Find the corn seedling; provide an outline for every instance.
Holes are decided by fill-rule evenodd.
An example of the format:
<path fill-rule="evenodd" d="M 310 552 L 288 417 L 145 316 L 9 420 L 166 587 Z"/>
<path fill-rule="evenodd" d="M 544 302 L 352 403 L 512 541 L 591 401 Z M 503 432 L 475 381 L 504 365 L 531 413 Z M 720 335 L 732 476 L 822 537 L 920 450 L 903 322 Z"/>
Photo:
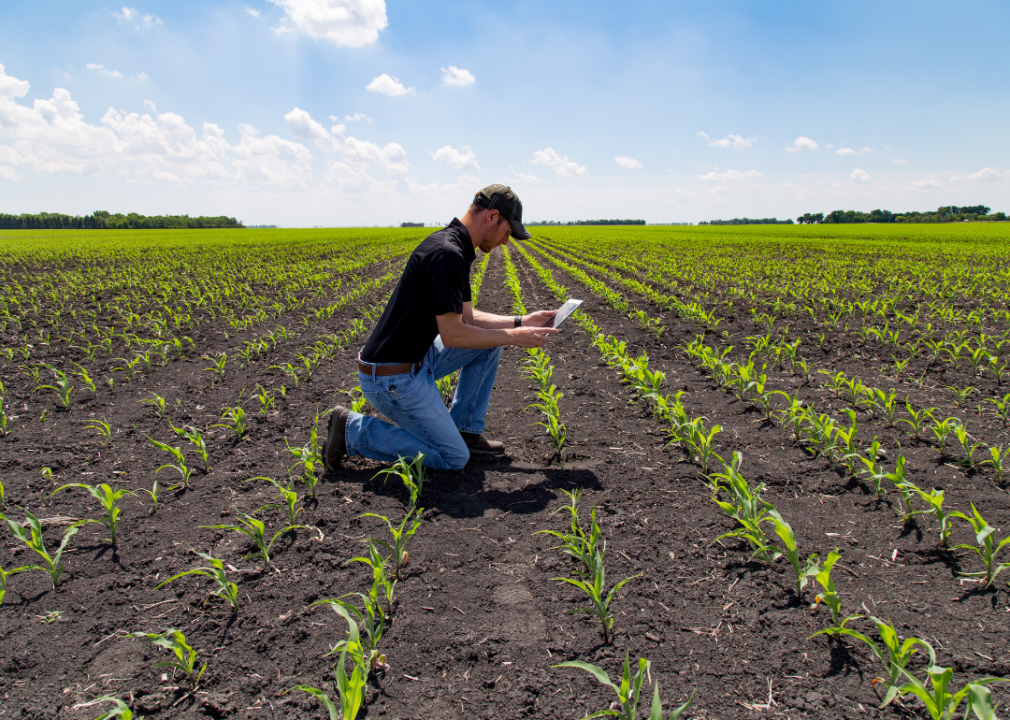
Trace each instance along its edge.
<path fill-rule="evenodd" d="M 591 573 L 578 573 L 582 578 L 557 577 L 552 580 L 568 583 L 584 591 L 592 603 L 590 607 L 568 611 L 572 613 L 588 613 L 594 615 L 601 623 L 604 642 L 610 644 L 612 637 L 612 631 L 614 620 L 609 611 L 610 605 L 615 595 L 625 584 L 641 575 L 640 573 L 622 580 L 607 591 L 605 577 L 604 554 L 602 547 L 598 547 L 592 554 L 591 561 Z"/>
<path fill-rule="evenodd" d="M 370 672 L 375 672 L 380 669 L 388 669 L 385 655 L 379 652 L 378 647 L 385 630 L 386 618 L 377 594 L 352 593 L 342 597 L 357 596 L 362 603 L 362 608 L 341 599 L 325 599 L 314 602 L 310 606 L 325 604 L 346 619 L 346 615 L 336 608 L 339 607 L 355 616 L 358 625 L 362 649 Z M 344 639 L 335 644 L 326 655 L 330 655 L 343 651 L 347 646 L 350 639 Z"/>
<path fill-rule="evenodd" d="M 213 557 L 209 554 L 197 551 L 198 555 L 210 564 L 210 566 L 202 566 L 178 573 L 156 585 L 156 590 L 175 580 L 190 575 L 202 576 L 211 580 L 215 584 L 211 594 L 225 599 L 231 606 L 233 613 L 237 613 L 239 610 L 237 585 L 227 579 L 223 562 Z"/>
<path fill-rule="evenodd" d="M 282 366 L 278 365 L 269 366 L 269 369 L 277 369 L 281 370 L 293 380 L 295 387 L 298 387 L 299 377 L 297 370 L 291 363 L 286 363 Z"/>
<path fill-rule="evenodd" d="M 559 550 L 580 562 L 587 574 L 593 571 L 592 557 L 600 543 L 601 532 L 596 519 L 596 507 L 592 509 L 591 514 L 590 533 L 586 534 L 580 525 L 578 504 L 581 494 L 577 489 L 570 492 L 562 489 L 569 499 L 569 504 L 552 512 L 553 515 L 566 510 L 570 517 L 570 533 L 551 530 L 544 530 L 538 531 L 534 534 L 548 534 L 561 540 L 563 544 L 550 548 Z"/>
<path fill-rule="evenodd" d="M 871 620 L 875 623 L 880 639 L 879 643 L 860 632 L 850 628 L 841 628 L 840 633 L 857 639 L 865 643 L 887 672 L 887 677 L 883 679 L 887 690 L 881 708 L 885 707 L 898 696 L 899 688 L 898 683 L 909 660 L 917 653 L 920 645 L 928 654 L 930 667 L 936 664 L 935 651 L 930 643 L 920 638 L 910 637 L 901 641 L 893 624 L 872 616 Z"/>
<path fill-rule="evenodd" d="M 317 438 L 317 427 L 313 425 L 308 443 L 303 446 L 291 446 L 285 437 L 286 447 L 289 453 L 296 458 L 296 462 L 288 470 L 300 465 L 302 472 L 301 477 L 309 489 L 309 497 L 314 499 L 316 486 L 320 479 L 317 473 L 317 466 L 322 464 L 321 454 Z"/>
<path fill-rule="evenodd" d="M 455 390 L 455 385 L 458 378 L 458 372 L 456 372 L 436 380 L 436 385 L 443 401 L 447 406 L 451 405 Z"/>
<path fill-rule="evenodd" d="M 386 615 L 391 618 L 392 612 L 395 588 L 398 582 L 395 577 L 390 581 L 387 571 L 387 564 L 390 558 L 383 558 L 378 548 L 380 543 L 366 539 L 368 547 L 368 557 L 361 556 L 350 559 L 346 563 L 359 562 L 367 565 L 372 569 L 373 577 L 373 584 L 372 591 L 378 599 L 380 593 L 384 596 L 386 607 Z"/>
<path fill-rule="evenodd" d="M 180 475 L 182 481 L 179 485 L 171 486 L 169 489 L 174 491 L 179 488 L 187 489 L 193 470 L 186 465 L 184 455 L 179 447 L 172 447 L 147 436 L 147 439 L 157 448 L 169 454 L 175 461 L 175 463 L 166 463 L 157 468 L 156 474 L 167 467 L 176 470 Z"/>
<path fill-rule="evenodd" d="M 7 412 L 7 405 L 4 397 L 0 396 L 0 436 L 5 437 L 12 432 L 8 429 L 8 425 L 12 418 Z"/>
<path fill-rule="evenodd" d="M 102 703 L 113 702 L 115 706 L 107 710 L 100 715 L 95 720 L 134 720 L 134 715 L 127 704 L 118 698 L 107 696 L 103 696 L 88 702 L 75 704 L 72 709 L 76 710 Z M 141 716 L 136 720 L 144 720 Z"/>
<path fill-rule="evenodd" d="M 274 409 L 275 403 L 274 397 L 266 389 L 261 386 L 257 386 L 258 393 L 255 396 L 261 403 L 260 411 L 262 415 L 266 415 Z"/>
<path fill-rule="evenodd" d="M 943 512 L 944 490 L 933 489 L 928 493 L 921 489 L 908 483 L 911 487 L 926 504 L 928 509 L 920 511 L 914 514 L 927 514 L 932 513 L 940 525 L 940 543 L 942 547 L 946 548 L 953 526 L 952 520 L 955 515 L 951 512 Z"/>
<path fill-rule="evenodd" d="M 1001 419 L 1004 429 L 1008 424 L 1008 413 L 1010 413 L 1010 393 L 1000 398 L 989 399 L 988 401 L 994 404 L 997 411 L 997 416 Z"/>
<path fill-rule="evenodd" d="M 353 412 L 360 413 L 364 413 L 368 402 L 363 393 L 359 387 L 354 387 L 349 390 L 343 390 L 339 392 L 348 395 L 350 401 L 347 407 Z M 447 399 L 443 393 L 443 400 Z M 451 400 L 451 394 L 449 399 Z"/>
<path fill-rule="evenodd" d="M 932 432 L 936 439 L 938 449 L 942 456 L 946 456 L 945 447 L 950 436 L 954 431 L 955 427 L 960 426 L 960 421 L 955 417 L 949 417 L 941 421 L 934 419 L 934 424 L 928 428 Z"/>
<path fill-rule="evenodd" d="M 999 553 L 1010 541 L 1010 535 L 995 545 L 992 537 L 996 529 L 985 521 L 971 502 L 973 517 L 969 517 L 957 511 L 952 512 L 953 516 L 966 520 L 972 527 L 976 534 L 977 547 L 965 544 L 954 545 L 952 549 L 966 549 L 976 553 L 982 561 L 985 571 L 966 573 L 962 572 L 957 574 L 967 577 L 977 577 L 982 579 L 983 587 L 988 589 L 999 573 L 1010 566 L 1010 562 L 1004 563 L 998 563 L 996 559 Z"/>
<path fill-rule="evenodd" d="M 373 513 L 365 513 L 358 517 L 375 517 L 385 522 L 392 536 L 392 542 L 369 538 L 366 542 L 378 544 L 390 551 L 390 557 L 393 561 L 393 576 L 398 582 L 401 578 L 400 571 L 407 564 L 408 552 L 406 548 L 408 542 L 420 527 L 423 508 L 417 510 L 415 514 L 408 512 L 397 527 L 385 516 Z"/>
<path fill-rule="evenodd" d="M 905 523 L 911 521 L 915 514 L 911 507 L 911 497 L 913 492 L 918 493 L 919 488 L 907 478 L 906 460 L 903 455 L 899 455 L 896 464 L 894 472 L 885 474 L 884 478 L 892 483 L 898 491 L 900 497 L 898 514 Z"/>
<path fill-rule="evenodd" d="M 84 429 L 96 431 L 100 436 L 102 445 L 107 447 L 111 441 L 111 437 L 112 433 L 110 424 L 102 420 L 92 419 L 88 424 L 84 426 Z"/>
<path fill-rule="evenodd" d="M 151 490 L 141 489 L 140 491 L 147 493 L 152 502 L 152 506 L 148 514 L 153 515 L 157 511 L 158 503 L 158 481 L 154 480 Z"/>
<path fill-rule="evenodd" d="M 815 597 L 815 605 L 823 603 L 830 610 L 832 626 L 814 634 L 828 634 L 837 636 L 847 623 L 863 616 L 860 615 L 852 615 L 842 618 L 841 613 L 841 600 L 835 589 L 835 585 L 831 575 L 832 570 L 840 555 L 836 547 L 828 556 L 824 563 L 823 568 L 814 574 L 814 578 L 824 590 Z"/>
<path fill-rule="evenodd" d="M 38 566 L 21 566 L 23 567 L 16 568 L 6 571 L 2 568 L 0 568 L 0 603 L 1 605 L 6 594 L 8 578 L 21 572 L 36 569 Z"/>
<path fill-rule="evenodd" d="M 79 528 L 85 521 L 79 521 L 72 524 L 64 531 L 61 542 L 56 552 L 51 555 L 45 547 L 40 523 L 30 511 L 26 510 L 26 522 L 28 526 L 28 531 L 20 524 L 4 516 L 0 516 L 6 521 L 12 534 L 29 548 L 40 556 L 43 564 L 33 566 L 29 569 L 36 569 L 43 570 L 50 575 L 54 591 L 58 588 L 65 564 L 62 560 L 63 553 L 71 538 L 78 532 Z"/>
<path fill-rule="evenodd" d="M 55 379 L 53 385 L 41 385 L 35 388 L 36 392 L 40 390 L 51 390 L 56 394 L 59 405 L 69 410 L 71 393 L 74 389 L 67 375 L 63 372 L 47 364 L 42 364 L 42 366 L 52 371 Z"/>
<path fill-rule="evenodd" d="M 953 720 L 962 702 L 967 701 L 964 715 L 966 719 L 971 712 L 978 718 L 986 720 L 995 720 L 995 708 L 992 703 L 991 694 L 986 685 L 1000 681 L 1008 681 L 1003 678 L 985 677 L 968 683 L 958 692 L 951 694 L 948 687 L 952 679 L 952 669 L 931 665 L 925 669 L 930 681 L 930 688 L 903 667 L 901 671 L 909 681 L 897 688 L 897 696 L 901 697 L 910 694 L 917 696 L 923 702 L 931 720 Z"/>
<path fill-rule="evenodd" d="M 286 486 L 269 477 L 254 477 L 247 481 L 264 480 L 274 486 L 280 496 L 281 504 L 268 504 L 256 509 L 253 513 L 257 513 L 264 509 L 281 509 L 286 513 L 289 525 L 293 526 L 296 525 L 298 516 L 302 513 L 304 508 L 296 506 L 300 498 L 297 491 L 293 490 L 291 486 Z"/>
<path fill-rule="evenodd" d="M 210 472 L 209 459 L 209 455 L 205 440 L 199 430 L 192 426 L 187 425 L 180 427 L 176 427 L 170 423 L 171 429 L 178 435 L 186 439 L 195 447 L 195 451 L 203 464 L 204 468 L 204 474 Z"/>
<path fill-rule="evenodd" d="M 96 397 L 97 393 L 97 388 L 94 381 L 90 376 L 87 370 L 78 364 L 78 372 L 72 374 L 81 381 L 85 388 L 92 392 Z"/>
<path fill-rule="evenodd" d="M 408 516 L 414 512 L 423 489 L 425 478 L 425 470 L 423 465 L 424 453 L 419 453 L 412 460 L 402 457 L 389 468 L 378 472 L 373 478 L 385 474 L 387 481 L 390 476 L 396 476 L 401 480 L 409 493 L 410 499 L 407 512 Z"/>
<path fill-rule="evenodd" d="M 1004 465 L 1008 456 L 1010 456 L 1010 446 L 1005 451 L 1001 445 L 996 447 L 989 447 L 990 459 L 983 461 L 979 464 L 984 465 L 988 464 L 992 465 L 996 473 L 997 482 L 1001 484 L 1004 482 Z"/>
<path fill-rule="evenodd" d="M 737 538 L 746 541 L 752 551 L 751 560 L 756 556 L 770 566 L 781 555 L 781 551 L 769 542 L 761 526 L 766 522 L 774 522 L 769 512 L 774 509 L 772 505 L 761 498 L 760 494 L 764 489 L 763 483 L 752 488 L 739 471 L 739 453 L 734 453 L 733 462 L 724 465 L 724 473 L 712 475 L 713 485 L 712 499 L 727 515 L 738 523 L 739 527 L 716 538 L 713 543 L 726 538 Z M 728 500 L 722 500 L 720 496 L 723 492 L 728 496 Z"/>
<path fill-rule="evenodd" d="M 134 492 L 122 489 L 113 490 L 106 482 L 96 486 L 79 483 L 72 483 L 60 487 L 50 493 L 49 497 L 67 488 L 76 488 L 85 489 L 94 499 L 98 500 L 105 513 L 104 519 L 96 520 L 88 520 L 83 522 L 95 522 L 105 525 L 110 533 L 110 544 L 115 547 L 117 542 L 121 511 L 118 505 L 119 500 L 125 496 L 134 496 Z"/>
<path fill-rule="evenodd" d="M 870 447 L 865 450 L 867 456 L 857 455 L 857 459 L 862 462 L 865 468 L 858 474 L 866 474 L 873 487 L 875 496 L 879 500 L 885 493 L 881 482 L 886 478 L 886 473 L 878 461 L 880 457 L 880 442 L 874 438 Z"/>
<path fill-rule="evenodd" d="M 803 590 L 809 582 L 809 578 L 819 571 L 818 557 L 816 553 L 812 554 L 804 561 L 800 558 L 794 533 L 790 525 L 785 521 L 777 510 L 771 509 L 768 514 L 775 527 L 775 531 L 781 540 L 785 549 L 783 553 L 790 562 L 796 576 L 796 593 L 797 599 L 801 599 Z"/>
<path fill-rule="evenodd" d="M 917 441 L 921 439 L 922 431 L 927 425 L 927 419 L 931 420 L 934 419 L 933 412 L 937 410 L 937 407 L 924 408 L 917 413 L 912 406 L 910 401 L 906 400 L 905 406 L 906 410 L 909 415 L 909 419 L 900 419 L 896 421 L 899 423 L 907 423 L 913 431 L 913 439 Z"/>
<path fill-rule="evenodd" d="M 140 403 L 152 405 L 156 410 L 159 417 L 164 417 L 167 409 L 167 404 L 165 398 L 153 392 L 148 393 L 153 397 L 139 400 Z"/>
<path fill-rule="evenodd" d="M 224 377 L 227 360 L 227 352 L 221 352 L 216 356 L 204 355 L 201 359 L 209 360 L 214 364 L 210 367 L 204 368 L 204 371 L 209 371 L 215 373 L 216 376 L 212 384 L 216 383 L 220 379 Z"/>
<path fill-rule="evenodd" d="M 247 429 L 244 410 L 238 405 L 233 407 L 225 407 L 222 414 L 222 423 L 211 425 L 211 427 L 221 427 L 230 430 L 236 434 L 237 439 L 241 439 L 245 436 Z"/>
<path fill-rule="evenodd" d="M 980 443 L 971 443 L 972 438 L 968 433 L 966 427 L 962 424 L 958 424 L 954 426 L 954 433 L 965 454 L 965 458 L 960 463 L 972 469 L 975 465 L 973 457 L 975 451 L 984 444 Z"/>
<path fill-rule="evenodd" d="M 265 534 L 265 526 L 263 522 L 251 515 L 244 513 L 238 513 L 237 525 L 221 525 L 201 526 L 207 529 L 213 529 L 230 530 L 244 534 L 252 540 L 258 551 L 244 557 L 245 559 L 259 557 L 265 566 L 270 564 L 270 551 L 277 540 L 283 535 L 291 530 L 303 528 L 304 526 L 288 525 L 276 532 L 268 541 Z"/>
<path fill-rule="evenodd" d="M 192 690 L 196 690 L 208 664 L 204 663 L 197 671 L 197 652 L 189 645 L 183 632 L 173 629 L 168 629 L 163 634 L 138 632 L 131 633 L 129 637 L 145 638 L 150 640 L 157 646 L 171 650 L 174 656 L 173 660 L 159 662 L 154 664 L 153 667 L 167 667 L 180 671 L 188 681 Z"/>
<path fill-rule="evenodd" d="M 629 657 L 627 651 L 622 675 L 619 685 L 611 680 L 605 670 L 597 666 L 581 661 L 568 661 L 552 666 L 556 668 L 569 667 L 580 669 L 590 673 L 600 684 L 612 688 L 619 699 L 606 710 L 599 711 L 582 719 L 586 720 L 606 715 L 616 717 L 622 720 L 637 720 L 641 689 L 647 675 L 651 683 L 651 662 L 644 658 L 638 660 L 635 676 L 631 675 Z M 693 693 L 684 704 L 673 710 L 668 717 L 664 718 L 659 692 L 658 680 L 653 684 L 654 692 L 648 720 L 678 720 L 689 708 L 693 699 Z M 616 705 L 620 709 L 613 709 Z"/>

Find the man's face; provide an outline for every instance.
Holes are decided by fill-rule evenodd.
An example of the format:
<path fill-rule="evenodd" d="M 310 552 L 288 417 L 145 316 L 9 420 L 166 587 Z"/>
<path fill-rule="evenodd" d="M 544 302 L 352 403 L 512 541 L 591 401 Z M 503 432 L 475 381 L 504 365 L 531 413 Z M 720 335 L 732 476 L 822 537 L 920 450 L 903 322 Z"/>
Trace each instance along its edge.
<path fill-rule="evenodd" d="M 489 252 L 499 245 L 507 244 L 511 231 L 511 227 L 508 221 L 501 214 L 494 211 L 489 211 L 486 216 L 486 223 L 484 235 L 479 247 L 485 254 Z"/>

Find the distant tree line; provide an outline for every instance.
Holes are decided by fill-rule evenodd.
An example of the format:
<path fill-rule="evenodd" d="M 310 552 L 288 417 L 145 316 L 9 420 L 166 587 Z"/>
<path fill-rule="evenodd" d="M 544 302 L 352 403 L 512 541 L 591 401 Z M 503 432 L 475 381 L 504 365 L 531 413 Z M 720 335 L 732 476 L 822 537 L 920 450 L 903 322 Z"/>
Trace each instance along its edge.
<path fill-rule="evenodd" d="M 700 222 L 699 225 L 743 225 L 766 224 L 793 224 L 792 219 L 779 220 L 776 218 L 765 218 L 761 219 L 753 218 L 735 218 L 730 220 L 714 220 L 706 222 L 704 221 Z"/>
<path fill-rule="evenodd" d="M 976 221 L 1004 221 L 1008 219 L 1004 212 L 990 213 L 990 208 L 983 205 L 974 206 L 941 206 L 936 211 L 895 213 L 885 210 L 878 209 L 868 212 L 836 210 L 826 215 L 822 213 L 807 213 L 797 219 L 798 223 L 805 224 L 836 223 L 840 224 L 855 223 L 934 223 Z"/>
<path fill-rule="evenodd" d="M 204 228 L 244 228 L 243 224 L 232 217 L 220 216 L 213 217 L 180 215 L 174 216 L 145 216 L 134 213 L 124 215 L 119 213 L 113 214 L 106 211 L 97 211 L 90 215 L 82 216 L 73 216 L 57 213 L 21 214 L 17 215 L 0 213 L 0 229 L 181 229 Z"/>
<path fill-rule="evenodd" d="M 532 226 L 577 226 L 600 225 L 646 225 L 645 220 L 639 219 L 601 219 L 599 220 L 583 220 L 563 222 L 555 221 L 538 221 L 526 222 L 525 225 Z"/>
<path fill-rule="evenodd" d="M 401 228 L 418 228 L 423 227 L 426 225 L 422 222 L 402 222 L 400 225 Z"/>

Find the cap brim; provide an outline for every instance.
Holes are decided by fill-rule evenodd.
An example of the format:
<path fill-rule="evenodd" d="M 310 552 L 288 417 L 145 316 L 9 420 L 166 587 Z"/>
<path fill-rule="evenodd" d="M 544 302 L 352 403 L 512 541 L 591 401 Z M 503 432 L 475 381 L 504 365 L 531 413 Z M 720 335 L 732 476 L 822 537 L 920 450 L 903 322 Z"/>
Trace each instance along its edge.
<path fill-rule="evenodd" d="M 511 236 L 516 239 L 523 240 L 530 239 L 532 236 L 521 222 L 513 220 L 509 220 L 511 228 Z"/>

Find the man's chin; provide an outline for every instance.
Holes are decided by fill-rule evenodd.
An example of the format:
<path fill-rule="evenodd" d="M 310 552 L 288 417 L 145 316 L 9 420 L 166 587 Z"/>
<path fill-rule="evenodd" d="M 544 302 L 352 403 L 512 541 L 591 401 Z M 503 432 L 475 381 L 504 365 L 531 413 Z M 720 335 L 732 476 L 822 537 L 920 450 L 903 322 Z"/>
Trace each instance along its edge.
<path fill-rule="evenodd" d="M 487 254 L 491 252 L 495 246 L 490 240 L 484 240 L 478 247 L 483 253 Z"/>

